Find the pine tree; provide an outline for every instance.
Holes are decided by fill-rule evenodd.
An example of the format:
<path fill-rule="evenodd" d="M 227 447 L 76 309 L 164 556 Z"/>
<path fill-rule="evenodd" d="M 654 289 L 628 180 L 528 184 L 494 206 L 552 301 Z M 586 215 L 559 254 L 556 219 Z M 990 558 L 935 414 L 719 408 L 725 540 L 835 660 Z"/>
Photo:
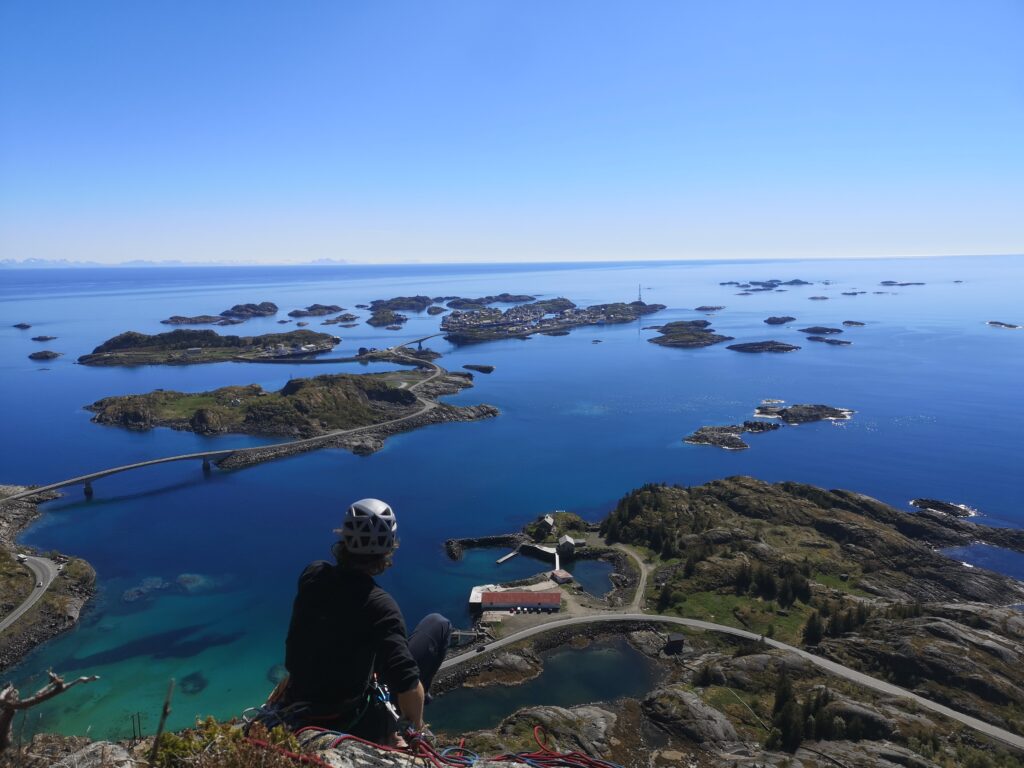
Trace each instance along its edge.
<path fill-rule="evenodd" d="M 808 619 L 803 629 L 803 639 L 806 645 L 818 645 L 822 639 L 823 633 L 822 621 L 818 612 L 814 610 Z"/>
<path fill-rule="evenodd" d="M 778 714 L 786 705 L 792 701 L 794 697 L 792 683 L 785 668 L 783 667 L 776 682 L 775 695 L 773 709 L 773 714 Z"/>

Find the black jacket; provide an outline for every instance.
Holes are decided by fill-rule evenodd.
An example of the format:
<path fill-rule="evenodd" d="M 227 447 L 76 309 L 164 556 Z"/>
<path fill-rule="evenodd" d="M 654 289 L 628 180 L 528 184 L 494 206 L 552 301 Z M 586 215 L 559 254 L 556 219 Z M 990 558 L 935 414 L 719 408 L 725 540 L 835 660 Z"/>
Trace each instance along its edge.
<path fill-rule="evenodd" d="M 290 674 L 288 700 L 310 702 L 313 715 L 343 714 L 358 705 L 374 670 L 393 693 L 402 693 L 416 686 L 419 679 L 419 670 L 409 651 L 405 623 L 395 600 L 368 575 L 319 561 L 308 566 L 300 577 L 287 637 L 285 665 Z"/>

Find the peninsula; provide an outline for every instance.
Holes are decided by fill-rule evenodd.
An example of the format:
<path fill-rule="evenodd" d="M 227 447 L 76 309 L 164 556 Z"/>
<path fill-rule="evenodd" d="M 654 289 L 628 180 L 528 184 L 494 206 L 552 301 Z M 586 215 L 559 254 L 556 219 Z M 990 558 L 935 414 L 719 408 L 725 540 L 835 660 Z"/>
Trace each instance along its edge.
<path fill-rule="evenodd" d="M 503 311 L 494 307 L 467 311 L 454 310 L 442 319 L 441 328 L 449 342 L 459 344 L 513 338 L 526 338 L 534 334 L 563 335 L 574 328 L 586 325 L 618 324 L 632 322 L 643 316 L 665 309 L 665 305 L 641 302 L 601 304 L 581 309 L 568 299 L 561 297 L 522 304 Z"/>
<path fill-rule="evenodd" d="M 152 335 L 129 331 L 112 338 L 95 348 L 93 352 L 77 359 L 80 364 L 98 366 L 177 365 L 222 362 L 235 359 L 268 359 L 312 355 L 331 350 L 341 339 L 327 334 L 304 330 L 244 337 L 229 335 L 222 336 L 211 330 L 196 330 L 178 329 L 173 331 Z"/>

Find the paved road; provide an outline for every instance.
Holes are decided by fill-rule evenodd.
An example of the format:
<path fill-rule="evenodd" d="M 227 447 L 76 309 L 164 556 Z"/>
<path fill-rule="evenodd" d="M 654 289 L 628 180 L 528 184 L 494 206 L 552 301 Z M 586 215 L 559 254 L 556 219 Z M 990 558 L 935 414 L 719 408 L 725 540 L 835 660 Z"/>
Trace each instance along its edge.
<path fill-rule="evenodd" d="M 226 457 L 231 454 L 240 454 L 277 448 L 310 445 L 335 439 L 340 437 L 413 419 L 434 408 L 437 403 L 420 399 L 423 406 L 420 410 L 406 416 L 371 425 L 344 430 L 337 430 L 313 437 L 297 440 L 251 447 L 200 452 L 164 457 L 106 469 L 42 486 L 25 490 L 0 499 L 0 506 L 8 502 L 73 485 L 82 484 L 111 475 L 151 466 L 173 462 L 204 459 L 213 460 Z M 405 359 L 418 366 L 428 366 L 434 371 L 426 378 L 410 386 L 408 391 L 413 391 L 441 375 L 444 370 L 431 361 L 409 357 Z M 395 353 L 407 345 L 403 344 L 388 349 Z M 408 343 L 416 343 L 420 339 Z"/>
<path fill-rule="evenodd" d="M 797 647 L 769 638 L 762 638 L 767 645 L 797 654 L 827 673 L 883 694 L 909 700 L 923 708 L 945 716 L 1019 751 L 1024 752 L 1024 738 L 1005 730 L 922 697 L 910 691 L 819 656 Z M 760 635 L 736 628 L 695 619 L 637 613 L 611 613 L 598 615 L 576 617 L 556 620 L 517 632 L 485 645 L 489 652 L 542 633 L 556 629 L 593 623 L 630 621 L 671 624 L 708 631 L 722 633 L 750 640 L 762 640 Z M 442 670 L 454 667 L 479 655 L 474 651 L 447 659 L 441 665 Z"/>
<path fill-rule="evenodd" d="M 56 563 L 48 559 L 44 558 L 29 556 L 24 563 L 31 572 L 33 576 L 32 590 L 23 603 L 2 620 L 0 620 L 0 632 L 4 631 L 33 606 L 43 595 L 57 576 L 58 572 Z M 35 586 L 39 583 L 43 586 Z"/>

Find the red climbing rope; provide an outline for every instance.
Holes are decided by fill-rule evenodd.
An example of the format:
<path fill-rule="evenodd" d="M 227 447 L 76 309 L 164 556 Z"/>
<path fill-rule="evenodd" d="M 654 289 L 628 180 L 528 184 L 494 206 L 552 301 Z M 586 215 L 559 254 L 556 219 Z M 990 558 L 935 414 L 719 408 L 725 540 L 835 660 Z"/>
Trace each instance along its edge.
<path fill-rule="evenodd" d="M 618 764 L 589 756 L 578 751 L 557 752 L 545 743 L 543 727 L 539 725 L 534 728 L 533 735 L 539 749 L 532 752 L 506 753 L 486 758 L 465 748 L 465 740 L 461 739 L 459 745 L 439 750 L 422 738 L 414 738 L 407 747 L 393 747 L 382 745 L 348 734 L 339 733 L 316 727 L 302 728 L 297 734 L 308 732 L 334 736 L 324 748 L 334 748 L 347 741 L 356 742 L 380 751 L 399 753 L 426 760 L 437 768 L 468 768 L 479 761 L 488 760 L 492 762 L 519 762 L 535 768 L 623 768 Z M 332 768 L 330 764 L 312 755 L 297 753 L 259 739 L 248 737 L 247 741 L 257 746 L 275 751 L 296 761 L 324 768 Z"/>

